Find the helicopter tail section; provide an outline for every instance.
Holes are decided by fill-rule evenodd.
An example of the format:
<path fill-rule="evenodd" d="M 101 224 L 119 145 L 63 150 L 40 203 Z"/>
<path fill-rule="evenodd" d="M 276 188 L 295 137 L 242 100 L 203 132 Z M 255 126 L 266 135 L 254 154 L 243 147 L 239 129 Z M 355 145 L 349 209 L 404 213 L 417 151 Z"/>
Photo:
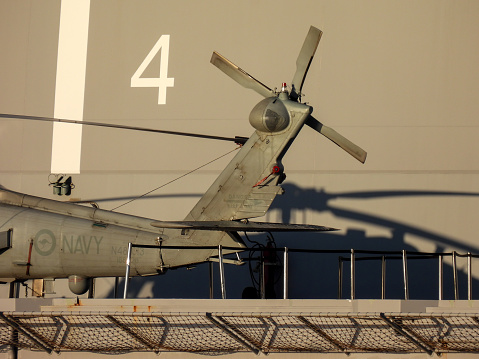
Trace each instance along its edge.
<path fill-rule="evenodd" d="M 296 137 L 312 110 L 309 106 L 288 100 L 287 98 L 283 99 L 279 96 L 268 98 L 262 101 L 253 110 L 250 117 L 250 121 L 257 129 L 232 160 L 184 220 L 207 221 L 222 221 L 248 219 L 262 216 L 267 212 L 275 197 L 283 192 L 280 184 L 285 178 L 284 170 L 281 160 Z M 265 132 L 263 127 L 266 122 L 271 126 L 271 122 L 287 123 L 286 128 L 276 127 L 280 130 Z"/>
<path fill-rule="evenodd" d="M 282 83 L 281 92 L 276 92 L 218 53 L 214 51 L 210 62 L 240 85 L 256 92 L 265 98 L 252 109 L 249 120 L 251 124 L 256 130 L 206 193 L 188 215 L 186 220 L 213 221 L 239 220 L 262 216 L 266 213 L 275 197 L 283 191 L 279 185 L 285 177 L 281 160 L 294 140 L 304 124 L 320 133 L 362 163 L 366 160 L 366 151 L 311 116 L 312 107 L 301 103 L 302 88 L 309 68 L 322 35 L 320 30 L 311 25 L 296 62 L 297 66 L 289 92 L 286 83 Z"/>

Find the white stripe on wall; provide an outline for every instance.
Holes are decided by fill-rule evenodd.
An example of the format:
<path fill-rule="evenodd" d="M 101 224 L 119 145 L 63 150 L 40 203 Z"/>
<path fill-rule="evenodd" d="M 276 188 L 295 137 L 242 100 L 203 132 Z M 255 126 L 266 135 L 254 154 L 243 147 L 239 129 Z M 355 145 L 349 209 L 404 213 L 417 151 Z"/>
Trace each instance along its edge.
<path fill-rule="evenodd" d="M 83 115 L 86 69 L 90 0 L 62 0 L 61 5 L 57 65 L 54 112 L 54 117 L 64 119 L 83 120 Z M 69 174 L 80 173 L 82 126 L 62 123 L 54 123 L 53 132 L 51 172 Z"/>

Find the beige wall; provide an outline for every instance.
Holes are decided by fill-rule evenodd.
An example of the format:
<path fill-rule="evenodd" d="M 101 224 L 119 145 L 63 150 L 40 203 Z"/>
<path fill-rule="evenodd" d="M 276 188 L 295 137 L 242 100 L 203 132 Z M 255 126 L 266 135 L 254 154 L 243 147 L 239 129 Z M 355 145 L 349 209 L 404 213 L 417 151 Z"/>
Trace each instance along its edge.
<path fill-rule="evenodd" d="M 326 240 L 328 246 L 439 251 L 479 252 L 475 225 L 479 206 L 479 126 L 479 46 L 478 1 L 263 1 L 121 1 L 91 0 L 84 116 L 87 120 L 208 133 L 227 136 L 248 136 L 252 131 L 247 120 L 250 110 L 260 99 L 258 95 L 240 87 L 208 62 L 215 49 L 270 87 L 279 87 L 283 81 L 290 81 L 295 70 L 295 60 L 310 24 L 320 28 L 324 33 L 303 90 L 318 119 L 331 126 L 368 151 L 368 160 L 363 166 L 316 133 L 305 127 L 284 160 L 290 194 L 280 199 L 266 219 L 274 221 L 290 218 L 291 222 L 320 224 L 341 228 L 342 232 Z M 76 187 L 72 197 L 84 199 L 121 198 L 142 194 L 234 148 L 231 144 L 102 129 L 85 128 L 83 134 L 81 174 L 72 176 Z M 0 6 L 0 113 L 53 116 L 60 1 L 1 1 Z M 15 190 L 52 198 L 48 177 L 50 170 L 52 128 L 50 124 L 0 120 L 0 184 Z M 120 211 L 160 219 L 182 219 L 228 161 L 222 160 L 154 193 L 166 197 L 134 202 Z M 175 78 L 175 87 L 167 89 L 167 105 L 157 105 L 158 91 L 152 88 L 130 88 L 130 79 L 160 35 L 171 34 L 168 75 Z M 111 209 L 123 201 L 100 202 L 102 208 Z M 300 243 L 281 236 L 281 242 L 293 247 Z M 363 232 L 358 238 L 345 235 L 353 231 Z M 145 73 L 154 77 L 152 68 Z M 190 197 L 170 197 L 177 194 Z"/>

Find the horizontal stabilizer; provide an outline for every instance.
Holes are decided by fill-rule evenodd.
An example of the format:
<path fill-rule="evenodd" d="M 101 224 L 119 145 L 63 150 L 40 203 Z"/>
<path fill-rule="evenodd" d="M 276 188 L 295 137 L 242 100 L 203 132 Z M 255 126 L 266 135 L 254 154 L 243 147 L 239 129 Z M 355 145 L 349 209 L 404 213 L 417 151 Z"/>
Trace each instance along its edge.
<path fill-rule="evenodd" d="M 265 232 L 294 232 L 298 231 L 309 232 L 334 231 L 338 229 L 329 227 L 313 225 L 301 224 L 266 223 L 260 222 L 249 222 L 245 223 L 237 221 L 155 221 L 150 224 L 154 227 L 162 228 L 183 229 L 200 230 L 223 231 Z"/>

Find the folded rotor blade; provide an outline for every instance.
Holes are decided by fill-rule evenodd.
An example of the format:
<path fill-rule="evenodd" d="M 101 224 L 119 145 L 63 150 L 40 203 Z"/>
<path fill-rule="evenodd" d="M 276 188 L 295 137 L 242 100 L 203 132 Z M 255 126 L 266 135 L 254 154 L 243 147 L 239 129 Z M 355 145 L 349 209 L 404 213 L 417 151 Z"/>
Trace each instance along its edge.
<path fill-rule="evenodd" d="M 226 137 L 183 132 L 163 130 L 148 128 L 124 125 L 95 122 L 64 119 L 45 117 L 23 115 L 5 114 L 0 114 L 0 118 L 28 120 L 50 122 L 57 122 L 74 124 L 81 125 L 113 128 L 129 130 L 148 132 L 158 133 L 182 136 L 201 138 L 235 142 L 238 144 L 244 144 L 248 138 L 240 136 L 236 136 L 235 138 Z"/>
<path fill-rule="evenodd" d="M 309 116 L 305 123 L 310 127 L 323 135 L 329 139 L 347 152 L 359 161 L 363 163 L 366 161 L 367 152 L 347 139 L 331 128 L 322 124 L 312 116 Z"/>
<path fill-rule="evenodd" d="M 210 62 L 242 86 L 246 88 L 251 89 L 255 91 L 264 97 L 268 97 L 275 96 L 275 93 L 268 87 L 259 81 L 218 53 L 214 51 Z"/>
<path fill-rule="evenodd" d="M 292 100 L 296 100 L 300 95 L 306 76 L 315 53 L 322 35 L 322 31 L 312 26 L 311 26 L 309 31 L 306 37 L 296 62 L 297 69 L 292 82 L 292 87 L 293 87 L 291 95 Z"/>

